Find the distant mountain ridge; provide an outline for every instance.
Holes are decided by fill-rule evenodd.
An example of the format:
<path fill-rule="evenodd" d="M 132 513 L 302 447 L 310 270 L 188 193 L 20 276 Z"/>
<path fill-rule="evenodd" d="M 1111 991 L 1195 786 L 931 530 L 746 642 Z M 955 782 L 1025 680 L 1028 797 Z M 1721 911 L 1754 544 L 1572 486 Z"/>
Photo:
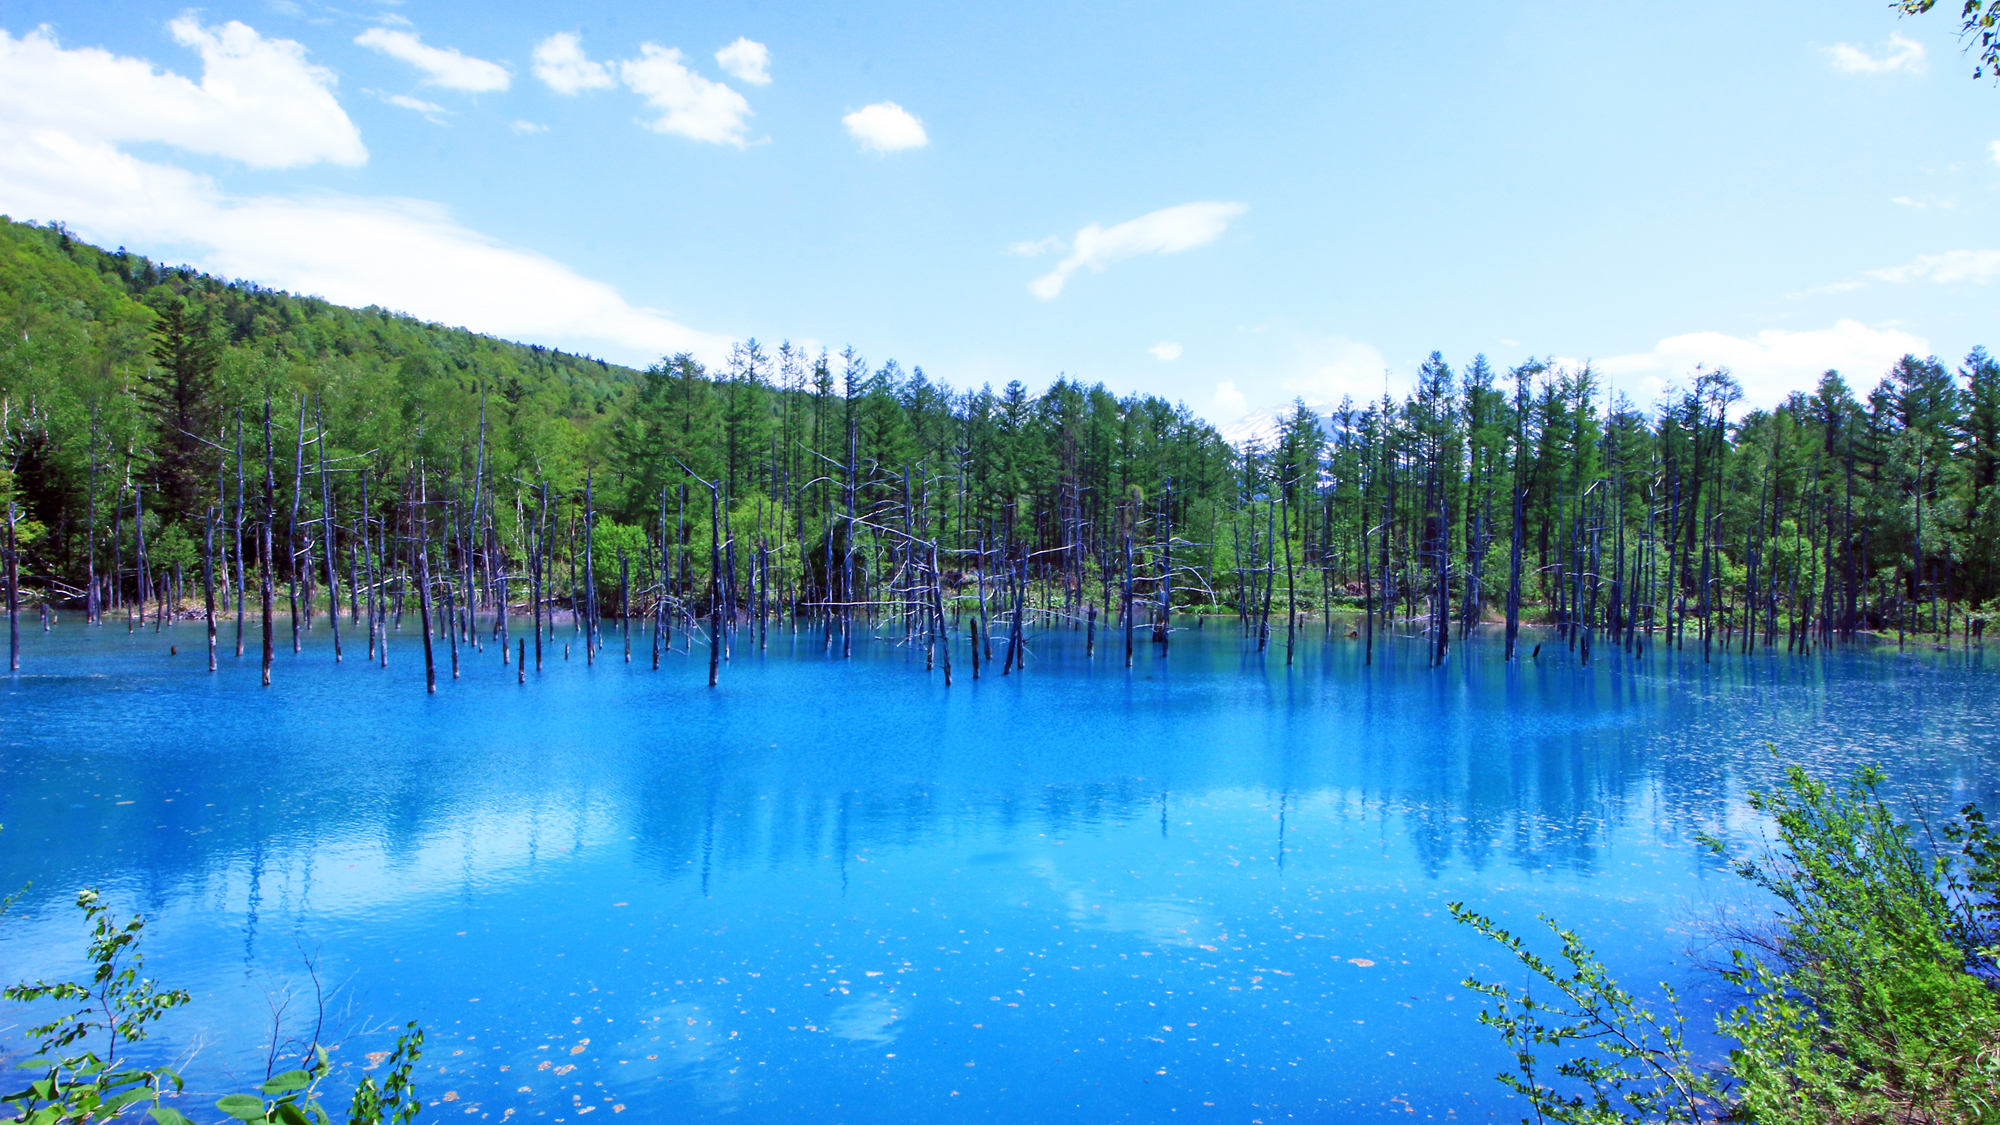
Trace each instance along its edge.
<path fill-rule="evenodd" d="M 1292 417 L 1298 403 L 1294 402 L 1282 406 L 1255 411 L 1234 422 L 1217 428 L 1224 440 L 1240 452 L 1253 445 L 1267 450 L 1276 443 L 1285 422 Z M 1334 404 L 1308 400 L 1303 403 L 1318 418 L 1323 432 L 1332 433 Z"/>

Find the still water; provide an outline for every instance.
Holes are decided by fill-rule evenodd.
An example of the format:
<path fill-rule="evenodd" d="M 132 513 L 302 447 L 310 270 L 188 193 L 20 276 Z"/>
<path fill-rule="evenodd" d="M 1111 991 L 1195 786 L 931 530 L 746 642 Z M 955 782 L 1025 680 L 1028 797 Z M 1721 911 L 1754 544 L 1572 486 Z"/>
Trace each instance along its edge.
<path fill-rule="evenodd" d="M 712 690 L 700 645 L 652 670 L 645 638 L 587 665 L 567 625 L 525 687 L 490 645 L 427 697 L 418 645 L 405 631 L 383 670 L 356 651 L 334 666 L 323 624 L 258 687 L 255 653 L 205 671 L 199 625 L 141 632 L 70 625 L 25 634 L 23 671 L 0 685 L 0 886 L 33 885 L 0 923 L 0 977 L 75 973 L 84 937 L 74 890 L 96 884 L 117 912 L 147 914 L 148 973 L 195 994 L 155 1037 L 207 1098 L 263 1079 L 276 1008 L 287 1039 L 323 1026 L 346 1076 L 412 1018 L 431 1035 L 419 1077 L 429 1120 L 852 1121 L 1199 1121 L 1519 1119 L 1491 1075 L 1509 1062 L 1460 980 L 1514 975 L 1444 910 L 1459 899 L 1520 930 L 1545 911 L 1584 933 L 1628 983 L 1669 982 L 1707 1003 L 1713 994 L 1686 958 L 1718 911 L 1760 906 L 1693 838 L 1700 831 L 1753 841 L 1762 830 L 1742 800 L 1792 759 L 1831 772 L 1874 761 L 1890 770 L 1897 800 L 1933 811 L 1993 797 L 2000 755 L 2000 684 L 1981 653 L 1872 649 L 1803 656 L 1604 655 L 1583 669 L 1558 644 L 1511 666 L 1479 641 L 1430 670 L 1419 643 L 1383 645 L 1364 667 L 1357 642 L 1307 631 L 1292 666 L 1216 620 L 1177 631 L 1171 653 L 1084 652 L 1080 634 L 1043 635 L 1024 674 L 973 680 L 963 651 L 950 689 L 917 652 L 882 642 L 828 655 L 821 636 L 773 629 L 766 652 L 744 638 Z M 0 1045 L 17 1052 L 27 1013 L 0 1007 Z"/>

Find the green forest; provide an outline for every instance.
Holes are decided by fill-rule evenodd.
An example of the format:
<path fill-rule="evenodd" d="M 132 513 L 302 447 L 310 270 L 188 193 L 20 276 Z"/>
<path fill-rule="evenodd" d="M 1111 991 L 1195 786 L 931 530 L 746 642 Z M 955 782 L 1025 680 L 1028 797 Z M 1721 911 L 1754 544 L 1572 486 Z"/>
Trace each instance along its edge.
<path fill-rule="evenodd" d="M 1669 400 L 1641 405 L 1610 394 L 1588 365 L 1425 362 L 1410 395 L 1316 411 L 1298 402 L 1270 439 L 1236 448 L 1185 406 L 1060 378 L 1048 386 L 957 389 L 916 367 L 744 341 L 720 370 L 676 355 L 643 370 L 422 322 L 381 308 L 352 309 L 87 245 L 56 224 L 0 226 L 0 431 L 11 597 L 92 615 L 201 614 L 257 616 L 259 603 L 305 626 L 332 601 L 375 633 L 409 604 L 458 624 L 453 636 L 506 635 L 505 615 L 574 609 L 588 625 L 629 616 L 675 623 L 821 616 L 937 637 L 968 614 L 1035 619 L 1151 629 L 1163 644 L 1170 613 L 1232 613 L 1268 641 L 1344 614 L 1357 641 L 1423 636 L 1437 659 L 1482 622 L 1504 633 L 1510 656 L 1520 623 L 1554 624 L 1588 658 L 1592 645 L 1807 646 L 1869 634 L 1970 637 L 2000 584 L 2000 365 L 1978 349 L 1956 366 L 1908 355 L 1887 372 L 1832 372 L 1780 403 L 1748 404 L 1728 370 L 1696 370 Z"/>

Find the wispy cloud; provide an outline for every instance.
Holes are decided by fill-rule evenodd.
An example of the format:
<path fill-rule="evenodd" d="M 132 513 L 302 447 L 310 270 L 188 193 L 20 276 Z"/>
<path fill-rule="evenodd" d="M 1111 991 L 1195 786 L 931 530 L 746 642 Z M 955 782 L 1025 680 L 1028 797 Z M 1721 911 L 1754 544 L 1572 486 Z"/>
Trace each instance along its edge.
<path fill-rule="evenodd" d="M 1079 231 L 1071 241 L 1071 252 L 1055 269 L 1030 283 L 1029 288 L 1041 300 L 1050 300 L 1061 294 L 1069 277 L 1084 267 L 1100 273 L 1111 263 L 1137 255 L 1176 253 L 1207 244 L 1219 237 L 1233 220 L 1247 209 L 1244 204 L 1232 202 L 1196 202 L 1165 208 L 1107 228 L 1092 224 Z"/>
<path fill-rule="evenodd" d="M 1920 256 L 1911 262 L 1898 266 L 1868 271 L 1868 276 L 1891 283 L 1902 283 L 1924 279 L 1939 283 L 1966 281 L 1985 283 L 2000 275 L 2000 250 L 1955 250 L 1940 254 Z"/>
<path fill-rule="evenodd" d="M 548 125 L 531 122 L 526 120 L 515 120 L 509 124 L 510 130 L 517 134 L 524 135 L 530 135 L 548 132 Z"/>
<path fill-rule="evenodd" d="M 740 36 L 738 39 L 715 53 L 715 59 L 724 72 L 746 83 L 759 86 L 768 85 L 772 81 L 768 72 L 769 62 L 769 52 L 766 45 Z"/>
<path fill-rule="evenodd" d="M 1035 257 L 1052 252 L 1061 252 L 1068 246 L 1060 237 L 1050 236 L 1041 239 L 1020 241 L 1010 244 L 1004 252 L 1012 256 Z"/>
<path fill-rule="evenodd" d="M 572 97 L 583 90 L 608 88 L 616 84 L 610 66 L 590 60 L 581 47 L 580 37 L 576 33 L 560 32 L 551 35 L 536 45 L 532 54 L 531 68 L 535 76 L 556 93 Z"/>
<path fill-rule="evenodd" d="M 1183 353 L 1183 346 L 1176 342 L 1161 342 L 1147 349 L 1148 353 L 1163 361 L 1173 361 L 1181 357 Z"/>
<path fill-rule="evenodd" d="M 1872 54 L 1863 48 L 1842 42 L 1826 50 L 1835 69 L 1846 73 L 1863 74 L 1902 72 L 1917 74 L 1923 73 L 1927 66 L 1927 54 L 1924 46 L 1899 34 L 1891 34 L 1882 54 Z"/>
<path fill-rule="evenodd" d="M 745 147 L 748 116 L 752 115 L 747 100 L 732 88 L 694 73 L 684 65 L 682 52 L 676 48 L 663 48 L 649 42 L 641 45 L 641 58 L 621 61 L 618 73 L 627 86 L 644 97 L 650 106 L 663 112 L 647 126 L 656 132 L 683 136 L 694 140 Z"/>
<path fill-rule="evenodd" d="M 922 121 L 892 101 L 885 101 L 864 107 L 844 116 L 842 121 L 850 135 L 860 142 L 863 149 L 884 153 L 927 146 L 928 138 Z"/>
<path fill-rule="evenodd" d="M 398 94 L 388 96 L 385 100 L 391 104 L 420 113 L 433 123 L 441 125 L 447 124 L 448 111 L 442 106 L 407 95 Z"/>
<path fill-rule="evenodd" d="M 511 79 L 505 68 L 493 62 L 465 55 L 456 49 L 433 47 L 422 43 L 420 37 L 413 32 L 376 27 L 365 30 L 354 39 L 355 43 L 404 62 L 424 72 L 426 84 L 469 92 L 496 92 L 508 89 Z"/>
<path fill-rule="evenodd" d="M 1796 293 L 1788 294 L 1789 298 L 1795 299 L 1812 296 L 1829 295 L 1850 292 L 1865 287 L 1866 282 L 1850 279 L 1813 287 Z"/>

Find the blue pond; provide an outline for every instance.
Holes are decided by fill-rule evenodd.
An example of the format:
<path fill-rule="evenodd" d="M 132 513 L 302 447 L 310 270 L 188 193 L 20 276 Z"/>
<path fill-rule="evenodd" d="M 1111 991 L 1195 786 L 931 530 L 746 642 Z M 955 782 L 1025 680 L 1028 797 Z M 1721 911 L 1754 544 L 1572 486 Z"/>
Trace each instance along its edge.
<path fill-rule="evenodd" d="M 148 972 L 195 993 L 149 1044 L 207 1098 L 263 1079 L 276 1008 L 287 1039 L 314 1031 L 313 971 L 328 992 L 323 1029 L 348 1080 L 412 1018 L 431 1034 L 420 1076 L 428 1120 L 856 1121 L 1190 1121 L 1519 1119 L 1492 1075 L 1508 1062 L 1460 980 L 1515 975 L 1444 910 L 1459 899 L 1520 930 L 1544 910 L 1583 932 L 1629 983 L 1667 982 L 1714 1002 L 1688 958 L 1717 912 L 1760 907 L 1693 839 L 1701 831 L 1750 842 L 1763 830 L 1742 799 L 1791 759 L 1836 772 L 1870 760 L 1889 768 L 1897 799 L 1932 811 L 1994 796 L 2000 705 L 1983 653 L 1867 649 L 1800 656 L 1601 655 L 1586 669 L 1551 642 L 1538 660 L 1506 664 L 1491 641 L 1462 646 L 1434 671 L 1415 642 L 1387 644 L 1363 667 L 1358 643 L 1308 630 L 1291 665 L 1216 620 L 1178 630 L 1168 657 L 1142 646 L 1134 665 L 1065 631 L 1038 638 L 1026 673 L 973 680 L 963 651 L 950 689 L 917 651 L 879 642 L 828 655 L 821 635 L 773 629 L 764 652 L 745 636 L 711 690 L 700 645 L 652 670 L 645 638 L 588 666 L 567 625 L 525 686 L 490 645 L 427 697 L 416 640 L 398 635 L 387 668 L 331 660 L 324 622 L 260 689 L 254 654 L 206 672 L 197 624 L 129 634 L 123 625 L 26 633 L 22 673 L 0 683 L 0 882 L 34 884 L 0 923 L 0 974 L 10 980 L 76 971 L 84 937 L 74 890 L 97 884 L 117 911 L 147 914 Z M 17 1051 L 27 1012 L 0 1007 L 0 1035 Z"/>

